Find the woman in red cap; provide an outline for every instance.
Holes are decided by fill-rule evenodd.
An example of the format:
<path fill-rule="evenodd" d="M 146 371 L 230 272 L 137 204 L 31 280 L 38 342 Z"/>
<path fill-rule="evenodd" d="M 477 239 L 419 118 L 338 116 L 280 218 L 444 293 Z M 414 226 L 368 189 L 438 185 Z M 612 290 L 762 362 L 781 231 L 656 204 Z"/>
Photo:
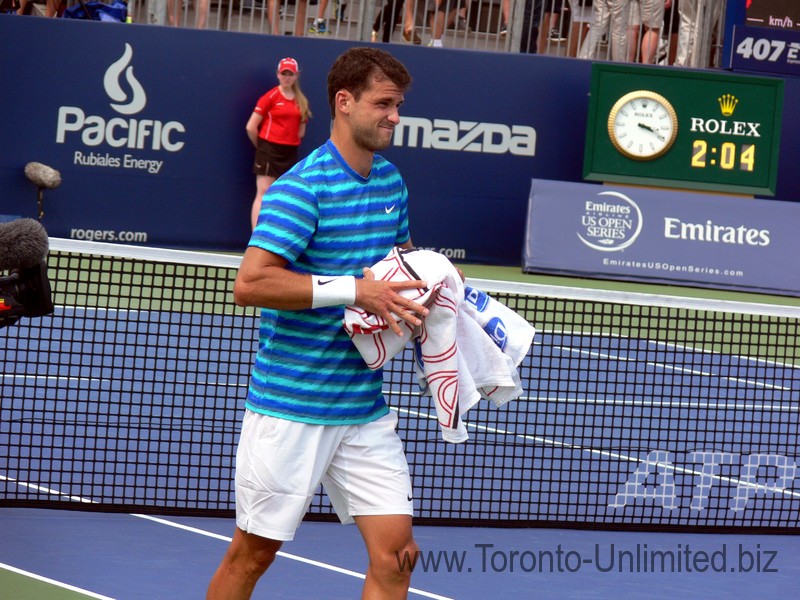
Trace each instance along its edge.
<path fill-rule="evenodd" d="M 306 124 L 311 115 L 308 102 L 299 85 L 299 69 L 296 59 L 286 57 L 279 62 L 277 73 L 279 85 L 271 89 L 259 99 L 246 125 L 246 133 L 256 149 L 253 171 L 256 175 L 257 192 L 251 211 L 251 225 L 254 229 L 259 214 L 263 195 L 273 182 L 296 163 L 298 159 L 298 148 L 305 134 Z"/>

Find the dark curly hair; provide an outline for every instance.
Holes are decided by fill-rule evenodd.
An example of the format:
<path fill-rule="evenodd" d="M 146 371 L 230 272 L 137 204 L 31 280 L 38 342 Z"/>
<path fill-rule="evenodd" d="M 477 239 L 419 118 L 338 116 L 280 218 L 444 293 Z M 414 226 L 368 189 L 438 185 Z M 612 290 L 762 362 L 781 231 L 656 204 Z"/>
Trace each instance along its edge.
<path fill-rule="evenodd" d="M 370 47 L 355 47 L 348 50 L 337 58 L 330 70 L 327 81 L 328 99 L 331 112 L 331 118 L 335 118 L 335 95 L 341 90 L 348 90 L 357 101 L 362 93 L 370 86 L 372 74 L 376 74 L 379 78 L 385 77 L 405 92 L 410 86 L 412 79 L 405 66 L 386 51 Z"/>

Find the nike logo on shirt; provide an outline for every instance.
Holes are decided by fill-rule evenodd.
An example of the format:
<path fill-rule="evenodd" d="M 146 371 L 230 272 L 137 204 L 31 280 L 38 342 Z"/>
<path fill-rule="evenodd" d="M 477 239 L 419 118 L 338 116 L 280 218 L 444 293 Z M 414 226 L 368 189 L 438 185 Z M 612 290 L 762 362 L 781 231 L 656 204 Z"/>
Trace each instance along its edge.
<path fill-rule="evenodd" d="M 393 212 L 395 205 L 390 206 L 392 207 L 385 207 L 385 212 L 387 215 Z"/>

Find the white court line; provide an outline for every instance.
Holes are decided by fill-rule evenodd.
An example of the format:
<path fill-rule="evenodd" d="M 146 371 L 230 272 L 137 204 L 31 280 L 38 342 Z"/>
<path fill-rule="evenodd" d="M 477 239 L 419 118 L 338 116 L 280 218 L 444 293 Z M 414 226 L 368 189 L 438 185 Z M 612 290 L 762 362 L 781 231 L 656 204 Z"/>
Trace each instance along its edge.
<path fill-rule="evenodd" d="M 656 340 L 644 338 L 638 338 L 648 344 L 682 352 L 688 352 L 720 356 L 728 356 L 733 357 L 743 362 L 749 362 L 762 365 L 780 367 L 793 370 L 798 369 L 797 364 L 790 362 L 786 362 L 739 354 L 730 354 L 682 343 Z M 597 332 L 589 331 L 557 329 L 547 329 L 540 331 L 533 345 L 545 345 L 541 340 L 545 335 L 567 337 L 604 337 L 614 339 L 630 339 L 629 337 L 616 333 L 604 331 Z M 722 345 L 721 341 L 715 345 Z"/>
<path fill-rule="evenodd" d="M 29 578 L 53 585 L 67 590 L 76 592 L 94 599 L 101 600 L 114 600 L 113 598 L 102 595 L 55 580 L 27 571 L 0 562 L 0 569 L 6 570 Z"/>
<path fill-rule="evenodd" d="M 651 367 L 658 368 L 663 370 L 700 376 L 704 377 L 725 379 L 752 386 L 791 392 L 792 388 L 766 383 L 752 379 L 745 379 L 722 375 L 707 371 L 701 371 L 693 369 L 673 366 L 669 364 L 646 360 L 636 357 L 630 357 L 609 353 L 604 353 L 592 350 L 586 350 L 578 349 L 566 346 L 554 346 L 554 347 L 567 352 L 595 358 L 621 362 L 626 362 L 635 364 L 641 363 Z"/>
<path fill-rule="evenodd" d="M 365 575 L 361 573 L 326 563 L 281 551 L 276 554 L 281 557 L 345 575 L 361 579 L 365 579 Z M 148 520 L 161 524 L 176 528 L 222 541 L 231 542 L 232 538 L 197 528 L 177 523 L 164 519 L 147 515 L 139 514 L 131 514 L 131 516 Z M 454 599 L 414 588 L 410 588 L 409 593 L 437 600 L 454 600 Z"/>
<path fill-rule="evenodd" d="M 92 504 L 97 503 L 91 500 L 83 498 L 79 496 L 69 495 L 49 487 L 43 486 L 36 484 L 20 481 L 10 477 L 0 474 L 0 481 L 6 481 L 22 487 L 26 487 L 41 492 L 43 492 L 54 495 L 63 496 L 75 502 Z"/>
<path fill-rule="evenodd" d="M 763 402 L 765 401 L 718 401 L 696 400 L 687 401 L 683 400 L 650 400 L 637 398 L 633 399 L 603 398 L 592 398 L 538 395 L 536 396 L 520 396 L 519 400 L 534 402 L 545 402 L 569 404 L 577 404 L 605 406 L 664 408 L 689 408 L 713 410 L 741 410 L 800 413 L 800 406 L 794 404 Z"/>
<path fill-rule="evenodd" d="M 466 427 L 477 431 L 517 438 L 526 441 L 531 441 L 546 446 L 578 451 L 602 457 L 631 463 L 650 464 L 678 473 L 706 477 L 738 486 L 750 488 L 760 491 L 778 493 L 795 498 L 800 498 L 800 492 L 787 488 L 779 488 L 726 476 L 721 476 L 717 474 L 708 474 L 686 467 L 677 466 L 671 463 L 654 462 L 624 453 L 601 450 L 523 433 L 516 433 L 512 431 L 489 426 L 465 422 Z M 400 408 L 392 408 L 398 412 L 435 421 L 439 420 L 435 414 Z"/>
<path fill-rule="evenodd" d="M 365 580 L 365 575 L 357 572 L 285 552 L 279 551 L 277 555 L 290 560 L 304 563 L 341 574 Z M 151 521 L 230 543 L 232 538 L 197 528 L 176 523 L 161 518 L 140 514 L 130 514 L 130 516 Z M 55 489 L 20 481 L 0 474 L 0 480 L 8 481 L 18 485 L 27 487 L 55 495 L 63 496 L 67 495 Z M 455 599 L 410 587 L 409 593 L 436 600 L 453 600 Z M 94 501 L 76 496 L 67 496 L 71 500 L 84 503 L 95 503 Z M 107 598 L 103 596 L 91 596 L 98 598 Z"/>

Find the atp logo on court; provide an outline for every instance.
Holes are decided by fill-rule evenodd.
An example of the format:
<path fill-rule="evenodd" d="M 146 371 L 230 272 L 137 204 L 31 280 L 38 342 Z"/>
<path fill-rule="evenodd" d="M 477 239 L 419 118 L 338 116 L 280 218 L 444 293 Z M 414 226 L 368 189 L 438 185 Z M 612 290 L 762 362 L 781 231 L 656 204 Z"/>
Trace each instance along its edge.
<path fill-rule="evenodd" d="M 602 197 L 598 200 L 588 200 L 584 202 L 580 225 L 577 235 L 581 242 L 592 249 L 604 252 L 612 252 L 622 250 L 633 244 L 642 230 L 643 220 L 641 211 L 636 203 L 626 195 L 616 191 L 605 191 L 596 195 Z"/>
<path fill-rule="evenodd" d="M 58 111 L 56 138 L 56 143 L 78 142 L 84 147 L 139 150 L 178 152 L 184 147 L 183 135 L 187 131 L 180 121 L 145 118 L 131 118 L 146 109 L 148 98 L 144 87 L 134 73 L 133 61 L 134 55 L 132 45 L 125 43 L 122 54 L 107 67 L 103 76 L 103 87 L 110 100 L 109 105 L 115 112 L 111 114 L 87 115 L 85 110 L 79 106 L 61 106 Z M 133 165 L 132 156 L 128 161 L 129 165 L 124 165 L 124 158 L 109 154 L 79 154 L 74 163 L 115 167 Z M 152 172 L 150 161 L 143 167 L 135 166 L 131 168 L 146 168 Z"/>

